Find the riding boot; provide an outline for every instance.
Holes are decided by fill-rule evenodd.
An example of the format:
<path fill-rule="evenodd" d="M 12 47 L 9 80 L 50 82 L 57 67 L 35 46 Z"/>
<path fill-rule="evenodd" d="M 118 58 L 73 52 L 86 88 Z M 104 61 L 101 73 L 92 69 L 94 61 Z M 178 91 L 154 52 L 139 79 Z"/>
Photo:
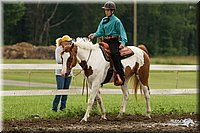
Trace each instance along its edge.
<path fill-rule="evenodd" d="M 121 59 L 119 51 L 119 47 L 120 43 L 119 43 L 118 39 L 110 39 L 108 42 L 110 50 L 111 53 L 110 53 L 112 61 L 113 61 L 114 67 L 118 75 L 119 74 L 118 78 L 119 77 L 120 77 L 122 81 L 123 82 L 119 85 L 123 85 L 125 80 L 124 76 L 125 76 L 123 69 L 122 62 L 121 64 Z"/>
<path fill-rule="evenodd" d="M 118 81 L 116 84 L 117 85 L 123 85 L 125 80 L 124 76 L 125 76 L 123 69 L 123 66 L 122 66 L 119 54 L 112 54 L 111 57 L 113 61 L 114 66 L 116 71 L 116 77 Z"/>

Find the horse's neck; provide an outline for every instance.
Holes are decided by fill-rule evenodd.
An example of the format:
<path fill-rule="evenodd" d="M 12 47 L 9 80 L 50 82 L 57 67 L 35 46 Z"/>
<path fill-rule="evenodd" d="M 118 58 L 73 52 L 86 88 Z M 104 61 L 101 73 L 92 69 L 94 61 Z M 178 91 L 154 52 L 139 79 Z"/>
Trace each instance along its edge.
<path fill-rule="evenodd" d="M 81 61 L 86 60 L 84 61 L 88 60 L 88 59 L 90 55 L 90 50 L 85 49 L 81 48 L 78 48 L 77 55 L 77 56 Z"/>
<path fill-rule="evenodd" d="M 85 61 L 89 63 L 89 65 L 96 67 L 101 64 L 100 63 L 100 61 L 103 65 L 104 63 L 109 65 L 109 64 L 105 59 L 103 56 L 103 54 L 101 52 L 100 47 L 99 49 L 91 50 L 84 49 L 80 48 L 78 48 L 77 57 L 79 58 L 80 62 L 83 61 Z"/>

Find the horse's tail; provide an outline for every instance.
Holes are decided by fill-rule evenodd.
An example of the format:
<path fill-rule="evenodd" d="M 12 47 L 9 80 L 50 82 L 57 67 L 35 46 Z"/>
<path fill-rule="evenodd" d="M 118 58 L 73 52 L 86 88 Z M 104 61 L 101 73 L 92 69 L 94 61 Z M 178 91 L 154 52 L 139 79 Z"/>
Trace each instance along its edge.
<path fill-rule="evenodd" d="M 136 101 L 137 99 L 137 93 L 139 86 L 139 80 L 136 74 L 134 74 L 132 78 L 133 78 L 133 82 L 134 82 L 133 86 L 132 90 L 133 89 L 135 95 Z"/>
<path fill-rule="evenodd" d="M 140 84 L 139 83 L 138 75 L 136 73 L 134 74 L 130 77 L 130 80 L 129 80 L 132 86 L 132 91 L 135 95 L 136 101 L 137 99 L 137 92 Z M 136 66 L 137 66 L 137 65 L 136 64 Z"/>
<path fill-rule="evenodd" d="M 139 48 L 143 50 L 143 52 L 144 50 L 147 55 L 148 53 L 148 51 L 144 44 L 139 44 L 138 47 Z"/>
<path fill-rule="evenodd" d="M 140 83 L 139 82 L 138 67 L 136 64 L 135 69 L 135 73 L 131 78 L 132 83 L 133 81 L 133 88 L 132 89 L 135 95 L 136 101 L 137 99 L 137 93 Z M 148 55 L 148 51 L 144 44 L 139 44 L 138 47 L 139 48 L 145 52 L 148 58 L 149 58 Z M 141 87 L 140 89 L 141 94 L 142 92 Z M 148 88 L 149 90 L 149 85 Z"/>

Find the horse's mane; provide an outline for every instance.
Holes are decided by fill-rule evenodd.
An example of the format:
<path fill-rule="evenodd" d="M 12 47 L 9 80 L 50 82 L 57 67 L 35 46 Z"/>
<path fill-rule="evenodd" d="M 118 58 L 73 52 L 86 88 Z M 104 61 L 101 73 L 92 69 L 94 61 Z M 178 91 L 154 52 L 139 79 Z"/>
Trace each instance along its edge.
<path fill-rule="evenodd" d="M 94 44 L 87 38 L 78 37 L 74 43 L 75 45 L 81 48 L 90 50 L 94 50 L 99 48 L 99 44 L 97 43 L 98 44 Z"/>

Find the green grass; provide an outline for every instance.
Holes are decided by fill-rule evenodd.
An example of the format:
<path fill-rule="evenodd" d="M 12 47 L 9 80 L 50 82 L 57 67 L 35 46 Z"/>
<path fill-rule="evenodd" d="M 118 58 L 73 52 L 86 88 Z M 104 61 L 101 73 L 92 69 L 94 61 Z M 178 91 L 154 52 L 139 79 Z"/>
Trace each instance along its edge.
<path fill-rule="evenodd" d="M 52 60 L 48 59 L 50 60 L 40 59 L 3 59 L 2 62 L 4 64 L 55 64 L 56 63 L 55 60 Z"/>
<path fill-rule="evenodd" d="M 175 71 L 151 71 L 150 74 L 150 78 L 149 80 L 150 84 L 150 88 L 155 89 L 173 89 L 177 87 L 178 88 L 197 88 L 198 81 L 197 78 L 197 72 L 195 71 L 179 71 L 178 74 L 178 81 L 176 78 L 177 72 Z M 2 76 L 4 80 L 11 80 L 33 82 L 43 83 L 47 83 L 56 84 L 55 75 L 55 71 L 53 70 L 4 70 L 3 72 L 3 76 Z M 83 76 L 84 75 L 80 74 L 72 80 L 71 85 L 74 86 L 82 86 L 83 80 Z M 113 89 L 120 88 L 115 86 L 114 87 L 113 83 L 108 83 L 110 84 L 106 84 L 102 87 L 107 88 L 115 88 Z M 75 74 L 79 72 L 81 70 L 75 70 L 74 73 Z M 3 87 L 4 90 L 7 90 L 7 87 Z M 30 75 L 30 79 L 29 77 Z"/>
<path fill-rule="evenodd" d="M 185 71 L 179 71 L 178 81 L 176 78 L 176 71 L 171 71 L 167 72 L 161 71 L 151 71 L 150 76 L 150 87 L 154 89 L 169 88 L 197 88 L 198 81 L 197 80 L 197 72 L 195 71 L 189 71 L 183 72 Z M 47 83 L 56 84 L 55 75 L 55 71 L 53 70 L 2 70 L 3 74 L 2 78 L 6 80 L 29 81 L 32 82 Z M 197 56 L 174 56 L 172 57 L 168 56 L 166 57 L 152 57 L 151 60 L 151 64 L 198 64 L 197 60 Z M 55 60 L 51 60 L 31 59 L 5 59 L 4 58 L 3 63 L 7 64 L 21 64 L 23 63 L 28 64 L 32 63 L 33 64 L 38 64 L 42 63 L 49 64 L 55 64 Z M 81 86 L 83 81 L 82 82 L 83 77 L 81 73 L 74 80 L 73 79 L 71 85 L 76 86 L 74 85 Z M 120 88 L 115 86 L 114 86 L 112 82 L 108 84 L 104 85 L 104 88 Z M 76 70 L 75 69 L 74 74 L 78 73 L 81 70 Z"/>
<path fill-rule="evenodd" d="M 197 87 L 198 83 L 198 80 L 197 76 L 198 76 L 196 71 L 178 71 L 178 78 L 176 80 L 177 72 L 177 71 L 151 71 L 150 76 L 150 81 L 149 79 L 150 84 L 150 88 L 157 89 L 175 89 L 177 86 L 177 89 L 182 89 L 187 88 L 185 89 L 192 88 L 199 88 Z"/>
<path fill-rule="evenodd" d="M 3 73 L 3 79 L 8 80 L 25 81 L 35 82 L 44 83 L 56 83 L 55 76 L 55 70 L 4 70 Z"/>
<path fill-rule="evenodd" d="M 199 64 L 198 59 L 198 57 L 196 56 L 162 56 L 160 57 L 150 57 L 151 63 L 152 64 L 161 64 L 176 65 L 195 65 Z"/>
<path fill-rule="evenodd" d="M 150 57 L 151 63 L 152 64 L 161 64 L 182 65 L 192 65 L 199 64 L 198 59 L 198 57 L 196 56 L 161 56 L 159 57 Z M 37 59 L 3 59 L 2 62 L 4 64 L 55 64 L 55 60 L 51 60 Z"/>
<path fill-rule="evenodd" d="M 54 117 L 73 116 L 83 116 L 86 110 L 87 105 L 85 101 L 86 101 L 85 96 L 77 95 L 69 95 L 67 103 L 67 108 L 65 112 L 58 111 L 57 113 L 51 112 L 52 103 L 54 96 L 28 96 L 18 97 L 3 97 L 3 120 L 24 119 L 28 119 L 35 115 L 39 115 L 40 118 L 50 118 Z M 170 96 L 162 95 L 152 95 L 151 100 L 152 114 L 158 114 L 181 113 L 190 113 L 192 112 L 197 113 L 198 106 L 197 95 L 174 95 Z M 122 99 L 122 95 L 102 95 L 103 100 L 106 110 L 107 114 L 114 115 L 118 113 L 121 105 Z M 134 95 L 130 95 L 126 110 L 126 114 L 140 114 L 144 115 L 146 112 L 146 107 L 144 99 L 142 95 L 138 95 L 138 101 L 135 101 Z M 92 111 L 91 115 L 97 114 L 98 116 L 100 113 L 99 107 L 97 111 Z"/>
<path fill-rule="evenodd" d="M 19 86 L 11 86 L 7 85 L 9 86 L 3 86 L 2 89 L 4 90 L 8 90 L 6 91 L 11 90 L 55 90 L 55 88 L 45 87 L 31 87 L 31 85 L 29 89 L 29 87 Z"/>
<path fill-rule="evenodd" d="M 83 116 L 85 112 L 87 105 L 86 101 L 85 96 L 77 95 L 70 95 L 67 102 L 67 108 L 65 112 L 59 112 L 55 113 L 51 111 L 52 104 L 54 96 L 39 96 L 3 97 L 3 109 L 2 107 L 3 115 L 3 120 L 24 119 L 29 119 L 33 116 L 38 114 L 42 118 L 62 117 L 67 116 Z M 198 108 L 197 95 L 174 95 L 170 96 L 162 95 L 151 95 L 151 101 L 152 113 L 155 114 L 182 113 L 188 113 L 192 112 L 197 113 Z M 29 74 L 30 70 L 3 70 L 3 79 L 11 80 L 26 81 L 44 83 L 48 83 L 55 84 L 55 75 L 54 70 L 31 70 L 30 79 L 29 78 Z M 162 71 L 151 71 L 150 76 L 150 89 L 157 89 L 176 88 L 176 71 L 170 71 L 166 72 Z M 177 84 L 177 88 L 197 88 L 198 81 L 197 80 L 197 71 L 179 71 L 179 76 Z M 198 64 L 196 57 L 157 57 L 155 58 L 151 58 L 151 64 Z M 104 102 L 107 114 L 113 115 L 118 113 L 121 105 L 122 99 L 122 95 L 103 95 L 103 102 Z M 145 102 L 143 96 L 139 95 L 136 103 L 134 96 L 130 95 L 126 110 L 126 114 L 145 114 L 146 108 Z M 55 60 L 47 60 L 29 59 L 31 60 L 18 59 L 10 60 L 4 59 L 3 62 L 5 64 L 38 64 L 42 63 L 47 64 L 55 64 Z M 3 90 L 20 90 L 37 89 L 41 89 L 41 87 L 31 87 L 3 86 Z M 82 75 L 78 75 L 76 81 L 76 85 L 81 86 L 82 86 Z M 118 88 L 111 83 L 103 86 L 106 88 Z M 91 115 L 99 114 L 100 110 L 99 109 L 96 111 L 92 111 Z M 47 88 L 43 87 L 42 89 L 56 89 L 54 88 Z M 73 80 L 71 85 L 75 85 Z"/>

